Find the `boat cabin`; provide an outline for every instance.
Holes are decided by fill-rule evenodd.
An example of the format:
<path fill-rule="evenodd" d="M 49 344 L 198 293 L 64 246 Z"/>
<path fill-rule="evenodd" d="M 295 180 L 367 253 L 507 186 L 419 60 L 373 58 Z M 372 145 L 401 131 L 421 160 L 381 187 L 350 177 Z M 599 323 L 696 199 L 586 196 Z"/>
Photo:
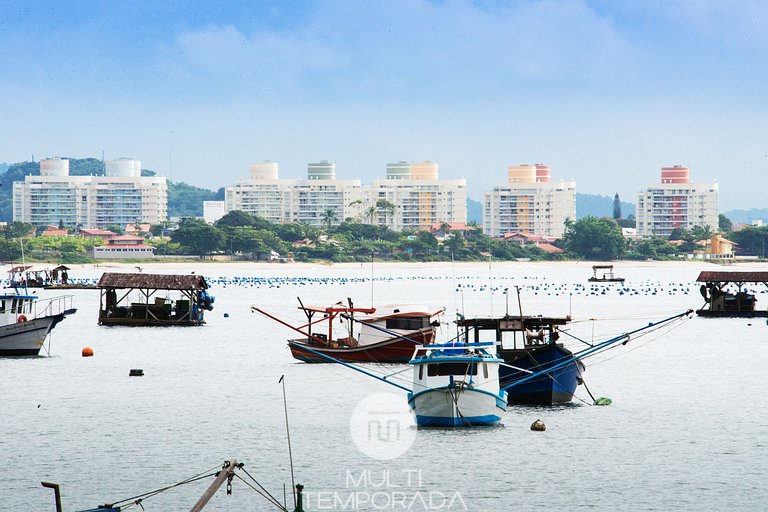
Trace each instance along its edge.
<path fill-rule="evenodd" d="M 717 317 L 768 317 L 768 310 L 760 310 L 756 308 L 757 299 L 754 293 L 747 289 L 748 284 L 762 284 L 768 287 L 768 272 L 750 272 L 702 271 L 697 279 L 701 283 L 700 292 L 705 301 L 705 305 L 695 313 L 700 316 Z"/>
<path fill-rule="evenodd" d="M 517 352 L 526 352 L 538 347 L 556 344 L 560 338 L 559 327 L 565 325 L 571 321 L 570 317 L 553 317 L 531 316 L 515 317 L 507 315 L 503 317 L 491 318 L 459 318 L 456 322 L 459 329 L 459 341 L 474 343 L 485 342 L 494 342 L 499 344 L 498 349 L 499 353 L 506 354 Z"/>
<path fill-rule="evenodd" d="M 172 325 L 204 325 L 204 311 L 213 309 L 214 297 L 208 294 L 208 286 L 204 278 L 198 275 L 171 275 L 136 273 L 103 273 L 97 286 L 100 290 L 100 304 L 98 322 L 102 325 L 147 325 L 151 326 Z"/>
<path fill-rule="evenodd" d="M 28 295 L 2 294 L 0 297 L 0 325 L 8 325 L 23 322 L 35 317 L 35 306 L 36 296 Z"/>
<path fill-rule="evenodd" d="M 420 333 L 427 338 L 426 343 L 432 342 L 434 336 L 434 326 L 431 319 L 445 310 L 432 312 L 424 305 L 391 305 L 375 308 L 354 307 L 350 300 L 347 307 L 340 302 L 330 307 L 314 306 L 305 306 L 300 302 L 299 309 L 303 311 L 307 319 L 307 323 L 296 328 L 300 332 L 306 330 L 311 341 L 334 347 L 360 347 L 374 344 L 397 337 L 408 337 Z M 323 328 L 317 329 L 319 324 L 324 324 Z M 424 341 L 419 336 L 419 342 Z M 315 318 L 318 314 L 323 316 Z M 338 317 L 338 322 L 334 322 Z"/>
<path fill-rule="evenodd" d="M 445 387 L 455 382 L 460 381 L 478 387 L 485 388 L 489 391 L 499 394 L 499 363 L 503 362 L 487 349 L 494 350 L 494 343 L 476 343 L 466 344 L 458 342 L 446 344 L 435 344 L 424 347 L 417 348 L 413 358 L 410 362 L 414 367 L 414 376 L 413 381 L 415 393 L 423 389 L 433 389 Z"/>
<path fill-rule="evenodd" d="M 592 265 L 593 272 L 593 276 L 588 280 L 591 282 L 623 282 L 626 280 L 622 277 L 615 277 L 613 270 L 615 266 L 611 265 Z"/>

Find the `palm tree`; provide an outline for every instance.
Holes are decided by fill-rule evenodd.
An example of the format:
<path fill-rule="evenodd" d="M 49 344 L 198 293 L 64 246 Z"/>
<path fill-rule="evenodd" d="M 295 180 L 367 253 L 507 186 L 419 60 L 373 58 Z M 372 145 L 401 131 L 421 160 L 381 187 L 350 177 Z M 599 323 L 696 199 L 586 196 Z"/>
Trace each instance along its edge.
<path fill-rule="evenodd" d="M 323 223 L 327 225 L 327 228 L 329 231 L 334 221 L 338 220 L 338 215 L 334 209 L 328 208 L 321 214 L 320 218 Z"/>
<path fill-rule="evenodd" d="M 358 199 L 351 202 L 350 202 L 349 206 L 352 207 L 356 207 L 358 211 L 358 214 L 356 220 L 357 222 L 362 223 L 362 211 L 361 213 L 363 203 L 362 199 Z"/>
<path fill-rule="evenodd" d="M 367 216 L 369 220 L 369 224 L 373 225 L 373 218 L 376 214 L 378 210 L 376 206 L 370 206 L 366 211 L 366 216 Z"/>

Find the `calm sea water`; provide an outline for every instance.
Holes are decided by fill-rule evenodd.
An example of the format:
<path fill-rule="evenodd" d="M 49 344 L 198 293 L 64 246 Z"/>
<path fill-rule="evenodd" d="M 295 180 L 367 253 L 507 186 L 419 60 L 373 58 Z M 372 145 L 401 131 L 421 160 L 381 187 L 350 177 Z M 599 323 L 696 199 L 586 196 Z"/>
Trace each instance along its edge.
<path fill-rule="evenodd" d="M 328 304 L 351 297 L 360 305 L 393 303 L 416 302 L 449 309 L 445 321 L 459 308 L 468 316 L 502 314 L 506 307 L 503 289 L 520 285 L 524 314 L 573 315 L 572 333 L 589 340 L 618 334 L 703 303 L 694 280 L 700 270 L 716 268 L 705 264 L 619 265 L 616 273 L 628 278 L 625 285 L 584 286 L 591 272 L 589 264 L 500 264 L 384 266 L 320 266 L 278 265 L 266 267 L 208 265 L 144 268 L 165 273 L 205 273 L 217 302 L 201 328 L 110 328 L 97 326 L 98 291 L 74 291 L 78 312 L 54 330 L 50 357 L 0 359 L 0 511 L 55 510 L 52 492 L 39 486 L 42 480 L 61 483 L 65 510 L 81 510 L 172 484 L 235 457 L 271 492 L 282 499 L 284 484 L 290 485 L 280 376 L 285 374 L 296 480 L 306 486 L 309 510 L 765 510 L 768 506 L 768 393 L 763 392 L 768 355 L 768 325 L 761 319 L 694 319 L 589 360 L 585 380 L 594 395 L 611 397 L 611 407 L 592 407 L 577 399 L 572 406 L 548 408 L 512 407 L 503 418 L 503 426 L 488 429 L 418 430 L 413 446 L 397 459 L 382 461 L 365 456 L 352 442 L 349 420 L 357 404 L 372 394 L 398 390 L 335 365 L 296 364 L 284 343 L 290 331 L 249 310 L 256 304 L 297 323 L 296 296 L 311 304 Z M 207 479 L 146 500 L 146 511 L 188 510 L 211 481 Z M 236 479 L 231 497 L 220 491 L 205 510 L 273 510 L 265 501 Z M 97 278 L 104 269 L 71 271 L 72 277 Z M 547 424 L 547 432 L 530 432 L 529 425 L 539 417 Z M 143 378 L 128 377 L 130 368 L 144 368 Z M 94 348 L 94 358 L 80 357 L 84 346 Z M 271 284 L 258 284 L 254 278 L 275 278 Z M 757 289 L 763 309 L 768 295 Z M 448 338 L 453 330 L 444 326 L 440 337 Z M 508 309 L 518 311 L 513 293 Z M 583 386 L 577 396 L 589 402 Z"/>

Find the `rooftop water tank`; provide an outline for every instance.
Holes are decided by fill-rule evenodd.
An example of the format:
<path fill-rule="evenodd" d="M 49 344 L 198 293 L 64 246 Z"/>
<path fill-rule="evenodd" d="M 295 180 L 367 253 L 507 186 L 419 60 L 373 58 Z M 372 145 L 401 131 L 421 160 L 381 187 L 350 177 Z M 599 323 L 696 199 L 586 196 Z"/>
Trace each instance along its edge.
<path fill-rule="evenodd" d="M 387 166 L 386 179 L 411 179 L 411 165 L 404 161 L 401 161 L 396 163 L 388 163 Z"/>
<path fill-rule="evenodd" d="M 508 167 L 508 183 L 535 183 L 537 174 L 535 165 L 524 164 L 517 166 L 512 166 Z"/>
<path fill-rule="evenodd" d="M 256 180 L 271 179 L 278 179 L 278 162 L 265 161 L 263 162 L 251 165 L 250 170 L 251 178 Z"/>
<path fill-rule="evenodd" d="M 105 174 L 109 177 L 141 177 L 141 161 L 128 158 L 118 158 L 120 159 L 107 161 L 105 163 Z"/>
<path fill-rule="evenodd" d="M 411 177 L 415 180 L 438 180 L 438 164 L 428 161 L 424 161 L 426 162 L 411 164 Z"/>
<path fill-rule="evenodd" d="M 336 176 L 335 164 L 324 160 L 318 163 L 308 163 L 308 180 L 334 180 Z"/>
<path fill-rule="evenodd" d="M 69 160 L 57 157 L 49 159 L 40 160 L 40 170 L 41 176 L 69 176 Z"/>
<path fill-rule="evenodd" d="M 671 167 L 663 167 L 661 171 L 661 179 L 662 183 L 690 183 L 689 168 L 679 165 L 675 165 Z"/>

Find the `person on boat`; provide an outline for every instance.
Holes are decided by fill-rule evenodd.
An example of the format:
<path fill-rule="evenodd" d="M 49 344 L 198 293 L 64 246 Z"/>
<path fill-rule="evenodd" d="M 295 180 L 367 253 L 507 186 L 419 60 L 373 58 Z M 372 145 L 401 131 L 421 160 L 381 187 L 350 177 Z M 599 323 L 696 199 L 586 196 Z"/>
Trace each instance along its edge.
<path fill-rule="evenodd" d="M 61 276 L 61 283 L 65 285 L 68 284 L 68 274 L 66 270 L 63 270 Z"/>

